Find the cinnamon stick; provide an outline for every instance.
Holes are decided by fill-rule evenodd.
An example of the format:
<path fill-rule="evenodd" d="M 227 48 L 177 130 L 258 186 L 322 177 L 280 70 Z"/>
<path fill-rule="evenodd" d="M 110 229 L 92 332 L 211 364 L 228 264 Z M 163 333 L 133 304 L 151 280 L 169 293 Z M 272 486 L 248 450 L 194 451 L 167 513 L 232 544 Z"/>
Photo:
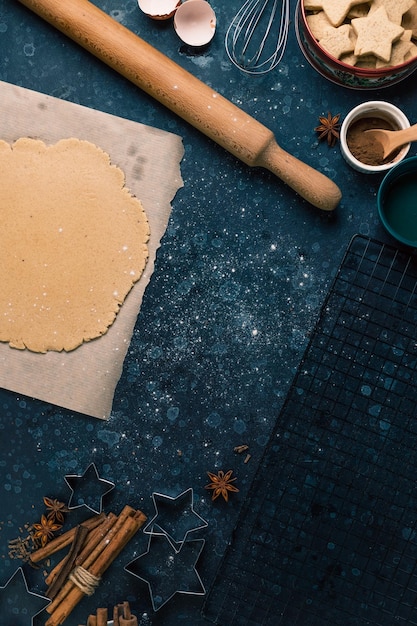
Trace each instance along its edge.
<path fill-rule="evenodd" d="M 124 603 L 118 604 L 113 607 L 113 626 L 138 626 L 137 617 L 131 613 L 129 602 L 125 601 Z M 108 620 L 108 612 L 107 608 L 98 608 L 96 614 L 97 615 L 89 615 L 86 626 L 107 626 Z"/>
<path fill-rule="evenodd" d="M 36 563 L 49 557 L 66 546 L 70 545 L 73 540 L 76 531 L 76 527 L 74 527 L 53 539 L 44 546 L 33 552 L 30 557 L 31 563 Z M 100 524 L 104 517 L 104 513 L 101 513 L 92 517 L 83 522 L 83 525 L 91 529 Z"/>
<path fill-rule="evenodd" d="M 88 570 L 89 574 L 99 579 L 115 559 L 146 520 L 146 516 L 139 510 L 133 514 L 126 513 L 120 524 L 116 523 L 109 531 L 103 541 L 103 545 L 97 554 L 97 547 L 92 554 L 95 553 L 95 558 L 88 557 L 83 565 Z M 50 613 L 50 617 L 45 624 L 45 626 L 58 626 L 62 624 L 85 594 L 74 582 L 70 581 L 71 587 L 59 602 L 55 602 L 58 597 L 46 607 L 47 612 Z M 119 517 L 122 517 L 123 511 Z"/>
<path fill-rule="evenodd" d="M 129 603 L 126 601 L 121 604 L 115 605 L 113 613 L 113 620 L 114 626 L 138 626 L 137 618 L 131 612 Z"/>
<path fill-rule="evenodd" d="M 119 626 L 138 626 L 138 622 L 136 617 L 132 615 L 130 608 L 130 606 L 128 602 L 124 602 L 123 605 L 123 614 L 120 616 L 119 621 Z"/>
<path fill-rule="evenodd" d="M 97 611 L 97 615 L 96 626 L 107 626 L 108 616 L 107 608 L 98 608 Z"/>
<path fill-rule="evenodd" d="M 113 626 L 120 626 L 119 617 L 120 613 L 119 611 L 119 607 L 122 605 L 115 605 L 113 611 Z"/>
<path fill-rule="evenodd" d="M 76 559 L 82 548 L 89 531 L 87 527 L 80 524 L 77 528 L 70 550 L 63 566 L 54 580 L 47 590 L 46 595 L 48 598 L 53 599 L 57 594 L 72 570 Z"/>
<path fill-rule="evenodd" d="M 48 587 L 52 584 L 55 579 L 64 565 L 67 559 L 67 555 L 62 559 L 61 559 L 49 573 L 46 577 L 45 582 Z"/>
<path fill-rule="evenodd" d="M 119 619 L 119 626 L 138 626 L 138 624 L 137 617 L 132 615 L 130 618 L 125 619 L 122 615 Z"/>

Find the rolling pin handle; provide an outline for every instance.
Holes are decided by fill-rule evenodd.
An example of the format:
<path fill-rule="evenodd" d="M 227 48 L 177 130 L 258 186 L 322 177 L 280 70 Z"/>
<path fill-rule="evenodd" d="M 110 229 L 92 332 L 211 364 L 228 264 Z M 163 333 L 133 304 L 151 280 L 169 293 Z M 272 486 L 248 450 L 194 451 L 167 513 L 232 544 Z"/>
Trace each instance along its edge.
<path fill-rule="evenodd" d="M 255 165 L 268 169 L 282 180 L 302 197 L 314 206 L 326 211 L 331 211 L 335 209 L 339 203 L 341 198 L 341 192 L 338 186 L 330 179 L 326 176 L 290 154 L 281 148 L 273 138 L 258 155 Z"/>

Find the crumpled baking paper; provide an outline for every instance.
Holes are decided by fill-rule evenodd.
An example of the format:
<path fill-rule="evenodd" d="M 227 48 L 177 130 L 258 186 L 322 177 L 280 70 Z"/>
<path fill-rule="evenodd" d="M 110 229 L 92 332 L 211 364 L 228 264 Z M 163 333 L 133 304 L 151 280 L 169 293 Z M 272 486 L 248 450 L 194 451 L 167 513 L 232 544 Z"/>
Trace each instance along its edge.
<path fill-rule="evenodd" d="M 14 349 L 0 342 L 0 386 L 9 390 L 100 419 L 106 419 L 110 416 L 115 389 L 119 380 L 144 293 L 153 272 L 155 259 L 171 213 L 171 202 L 182 183 L 180 164 L 184 151 L 182 139 L 174 134 L 0 81 L 0 138 L 11 143 L 21 137 L 38 138 L 50 145 L 63 138 L 74 137 L 92 142 L 108 153 L 113 163 L 122 169 L 126 177 L 126 186 L 143 204 L 150 224 L 149 259 L 143 275 L 132 289 L 107 333 L 100 338 L 84 344 L 72 352 L 38 354 Z"/>

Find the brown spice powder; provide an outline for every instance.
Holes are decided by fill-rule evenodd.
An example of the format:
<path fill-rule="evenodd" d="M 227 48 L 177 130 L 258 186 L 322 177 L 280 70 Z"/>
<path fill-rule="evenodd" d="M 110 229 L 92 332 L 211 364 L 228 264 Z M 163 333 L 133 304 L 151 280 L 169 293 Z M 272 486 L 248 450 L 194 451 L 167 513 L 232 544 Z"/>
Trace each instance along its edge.
<path fill-rule="evenodd" d="M 346 139 L 348 146 L 353 156 L 361 162 L 367 165 L 376 166 L 391 162 L 396 156 L 399 153 L 400 149 L 397 150 L 384 160 L 383 155 L 383 149 L 380 143 L 370 139 L 364 131 L 372 129 L 377 129 L 398 130 L 392 124 L 385 119 L 377 117 L 363 117 L 353 122 L 347 130 Z"/>

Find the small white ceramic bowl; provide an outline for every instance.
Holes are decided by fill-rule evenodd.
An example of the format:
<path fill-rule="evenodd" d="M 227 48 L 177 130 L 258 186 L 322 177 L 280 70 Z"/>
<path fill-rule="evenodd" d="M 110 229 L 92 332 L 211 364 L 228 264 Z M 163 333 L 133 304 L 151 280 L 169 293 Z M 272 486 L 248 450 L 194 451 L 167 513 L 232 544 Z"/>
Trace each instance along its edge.
<path fill-rule="evenodd" d="M 201 47 L 206 45 L 211 41 L 214 36 L 216 27 L 216 16 L 210 4 L 205 0 L 185 0 L 177 9 L 174 18 L 174 27 L 178 35 L 183 42 L 194 47 Z"/>
<path fill-rule="evenodd" d="M 340 148 L 343 156 L 346 161 L 353 169 L 366 174 L 373 174 L 382 173 L 392 168 L 405 158 L 410 148 L 410 144 L 404 145 L 395 157 L 389 162 L 381 165 L 371 165 L 362 162 L 352 154 L 348 144 L 347 137 L 349 129 L 353 123 L 365 118 L 379 118 L 389 123 L 398 130 L 410 127 L 410 122 L 404 113 L 397 107 L 389 102 L 381 101 L 367 101 L 357 106 L 350 111 L 343 121 L 340 132 Z"/>

